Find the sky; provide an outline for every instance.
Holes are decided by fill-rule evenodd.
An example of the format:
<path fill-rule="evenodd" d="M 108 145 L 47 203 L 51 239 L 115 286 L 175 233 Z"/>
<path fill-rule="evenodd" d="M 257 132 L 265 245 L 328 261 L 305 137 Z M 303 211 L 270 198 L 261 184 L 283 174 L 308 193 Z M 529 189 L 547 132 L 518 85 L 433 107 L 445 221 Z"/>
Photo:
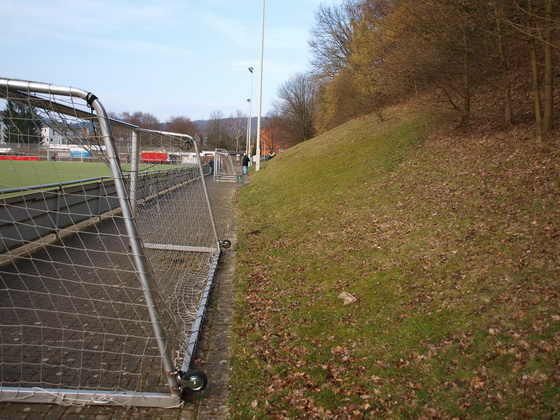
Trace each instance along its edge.
<path fill-rule="evenodd" d="M 77 88 L 91 92 L 97 96 L 107 111 L 118 113 L 139 111 L 155 115 L 163 123 L 171 117 L 184 116 L 192 120 L 209 119 L 212 114 L 219 111 L 226 118 L 240 110 L 246 116 L 249 112 L 248 99 L 252 98 L 250 115 L 257 116 L 259 105 L 262 14 L 262 0 L 0 0 L 0 44 L 2 52 L 0 77 L 27 80 Z M 265 0 L 262 112 L 263 117 L 268 112 L 280 86 L 296 74 L 310 69 L 309 32 L 314 23 L 314 13 L 321 3 L 332 5 L 332 0 Z M 254 67 L 252 77 L 248 67 Z"/>

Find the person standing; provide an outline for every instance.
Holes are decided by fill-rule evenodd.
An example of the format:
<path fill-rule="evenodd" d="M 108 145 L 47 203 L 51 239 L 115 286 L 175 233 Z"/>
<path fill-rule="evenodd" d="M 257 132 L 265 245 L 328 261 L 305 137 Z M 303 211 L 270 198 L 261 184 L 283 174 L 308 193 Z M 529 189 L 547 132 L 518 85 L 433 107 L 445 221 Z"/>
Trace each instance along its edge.
<path fill-rule="evenodd" d="M 248 171 L 248 168 L 250 160 L 250 159 L 245 152 L 243 156 L 242 163 L 243 175 L 247 175 Z"/>

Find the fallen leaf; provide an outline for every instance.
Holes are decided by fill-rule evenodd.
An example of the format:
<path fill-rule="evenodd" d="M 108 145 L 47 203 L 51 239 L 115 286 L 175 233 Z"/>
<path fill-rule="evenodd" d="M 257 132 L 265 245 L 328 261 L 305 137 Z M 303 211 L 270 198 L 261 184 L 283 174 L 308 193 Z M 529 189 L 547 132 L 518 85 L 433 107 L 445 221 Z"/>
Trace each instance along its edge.
<path fill-rule="evenodd" d="M 354 303 L 357 301 L 357 298 L 353 295 L 347 292 L 343 292 L 338 295 L 338 296 L 341 300 L 342 299 L 344 305 L 346 305 Z"/>

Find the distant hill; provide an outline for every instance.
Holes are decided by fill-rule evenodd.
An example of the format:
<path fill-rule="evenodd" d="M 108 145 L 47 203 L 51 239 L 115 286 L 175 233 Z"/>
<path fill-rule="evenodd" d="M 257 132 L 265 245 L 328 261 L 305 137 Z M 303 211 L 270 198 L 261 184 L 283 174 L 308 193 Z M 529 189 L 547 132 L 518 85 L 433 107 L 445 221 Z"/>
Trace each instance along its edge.
<path fill-rule="evenodd" d="M 195 124 L 195 125 L 199 133 L 207 133 L 208 131 L 208 127 L 211 121 L 212 120 L 196 120 L 192 122 Z M 257 118 L 256 116 L 251 118 L 252 136 L 256 135 L 257 129 L 258 116 Z M 266 122 L 267 118 L 265 117 L 261 117 L 261 124 L 263 127 Z"/>

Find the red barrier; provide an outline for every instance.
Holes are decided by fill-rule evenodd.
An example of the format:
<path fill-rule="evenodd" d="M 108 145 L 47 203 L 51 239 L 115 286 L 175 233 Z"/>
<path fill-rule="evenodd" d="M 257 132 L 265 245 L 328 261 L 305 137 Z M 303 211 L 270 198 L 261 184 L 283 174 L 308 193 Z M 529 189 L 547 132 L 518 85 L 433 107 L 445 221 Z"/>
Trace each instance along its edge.
<path fill-rule="evenodd" d="M 0 160 L 12 160 L 31 161 L 38 161 L 39 159 L 39 157 L 35 156 L 19 156 L 7 155 L 9 156 L 4 155 L 0 155 Z"/>
<path fill-rule="evenodd" d="M 167 163 L 168 161 L 168 153 L 162 152 L 141 152 L 141 158 L 142 162 L 147 163 Z"/>

